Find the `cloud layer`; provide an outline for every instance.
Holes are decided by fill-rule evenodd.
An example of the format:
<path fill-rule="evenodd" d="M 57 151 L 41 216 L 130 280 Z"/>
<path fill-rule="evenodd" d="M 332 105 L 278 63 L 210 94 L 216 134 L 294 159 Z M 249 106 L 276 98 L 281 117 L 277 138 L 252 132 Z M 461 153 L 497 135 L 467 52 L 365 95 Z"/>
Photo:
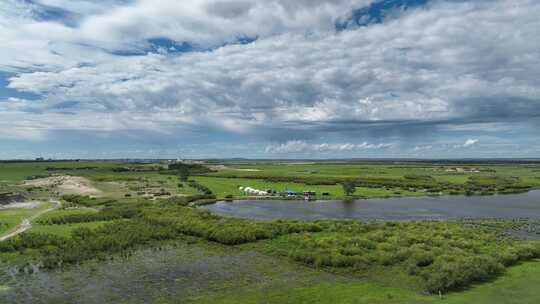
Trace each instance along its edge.
<path fill-rule="evenodd" d="M 20 137 L 31 139 L 45 139 L 48 133 L 60 130 L 85 130 L 109 132 L 142 130 L 173 137 L 179 130 L 212 134 L 223 131 L 248 141 L 279 142 L 263 150 L 269 153 L 312 151 L 361 151 L 368 142 L 392 142 L 412 149 L 431 145 L 417 141 L 447 136 L 449 142 L 461 141 L 464 148 L 475 146 L 479 140 L 470 138 L 494 131 L 486 141 L 512 141 L 505 137 L 515 128 L 524 128 L 524 133 L 534 133 L 540 113 L 540 4 L 532 0 L 456 1 L 432 1 L 420 8 L 403 11 L 398 8 L 382 23 L 336 31 L 336 23 L 350 17 L 356 9 L 367 7 L 375 1 L 333 0 L 305 1 L 219 1 L 203 0 L 178 2 L 172 0 L 104 1 L 100 4 L 85 1 L 45 0 L 29 2 L 6 0 L 0 6 L 0 68 L 15 74 L 9 80 L 9 88 L 42 96 L 37 102 L 13 98 L 0 103 L 0 138 Z M 159 45 L 147 51 L 155 37 L 194 46 L 193 52 L 178 52 L 173 45 Z M 350 144 L 324 144 L 323 138 L 329 138 Z M 130 51 L 138 51 L 137 56 L 123 56 Z M 323 142 L 307 144 L 307 140 Z"/>
<path fill-rule="evenodd" d="M 303 153 L 335 152 L 353 151 L 386 149 L 392 147 L 393 145 L 389 143 L 372 144 L 365 142 L 360 144 L 344 143 L 330 143 L 312 144 L 299 140 L 289 141 L 285 143 L 269 145 L 266 148 L 266 152 L 276 154 Z"/>

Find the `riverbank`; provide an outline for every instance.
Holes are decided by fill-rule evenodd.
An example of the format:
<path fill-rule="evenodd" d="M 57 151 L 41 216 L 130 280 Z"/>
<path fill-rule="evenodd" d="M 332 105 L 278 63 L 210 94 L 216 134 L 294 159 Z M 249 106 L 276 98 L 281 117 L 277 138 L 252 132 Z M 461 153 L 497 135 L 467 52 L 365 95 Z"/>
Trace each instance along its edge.
<path fill-rule="evenodd" d="M 404 198 L 432 198 L 452 196 L 479 197 L 504 196 L 509 196 L 519 194 L 524 194 L 535 191 L 540 191 L 540 188 L 532 188 L 531 190 L 509 193 L 495 193 L 497 192 L 480 194 L 481 193 L 467 195 L 462 193 L 437 193 L 421 194 L 397 195 L 371 196 L 356 195 L 337 197 L 330 199 L 326 199 L 319 197 L 307 200 L 302 198 L 302 196 L 280 196 L 276 195 L 272 196 L 238 196 L 227 198 L 216 199 L 216 202 L 224 201 L 228 202 L 235 201 L 266 201 L 270 200 L 279 201 L 299 201 L 324 202 L 346 201 L 363 200 L 376 200 L 381 199 Z"/>
<path fill-rule="evenodd" d="M 231 216 L 261 220 L 272 220 L 285 218 L 303 220 L 315 220 L 328 218 L 337 219 L 357 219 L 368 220 L 372 219 L 385 220 L 436 220 L 470 218 L 527 218 L 540 219 L 540 189 L 521 194 L 486 196 L 441 196 L 419 197 L 407 197 L 384 199 L 368 199 L 344 201 L 262 200 L 239 200 L 231 202 L 222 201 L 215 204 L 201 207 L 210 211 Z"/>

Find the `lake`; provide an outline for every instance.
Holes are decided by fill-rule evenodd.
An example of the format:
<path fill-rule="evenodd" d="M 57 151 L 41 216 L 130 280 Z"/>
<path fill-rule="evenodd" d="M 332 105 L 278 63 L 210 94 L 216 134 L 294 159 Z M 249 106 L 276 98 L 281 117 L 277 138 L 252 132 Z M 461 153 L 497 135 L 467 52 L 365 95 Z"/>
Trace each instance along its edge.
<path fill-rule="evenodd" d="M 448 196 L 426 197 L 410 197 L 345 201 L 302 201 L 280 200 L 245 200 L 229 202 L 222 201 L 212 205 L 200 207 L 220 214 L 238 217 L 263 220 L 286 219 L 314 220 L 321 219 L 353 219 L 368 220 L 372 219 L 391 220 L 438 220 L 468 218 L 523 218 L 540 219 L 540 189 L 526 193 L 520 194 L 485 196 Z"/>

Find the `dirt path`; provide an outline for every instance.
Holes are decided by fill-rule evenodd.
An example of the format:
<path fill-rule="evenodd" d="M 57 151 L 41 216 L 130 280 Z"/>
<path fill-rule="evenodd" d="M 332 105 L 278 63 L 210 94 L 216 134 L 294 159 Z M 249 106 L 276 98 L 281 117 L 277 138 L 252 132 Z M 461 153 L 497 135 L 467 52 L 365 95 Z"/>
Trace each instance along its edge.
<path fill-rule="evenodd" d="M 37 213 L 28 218 L 23 219 L 21 223 L 17 227 L 16 225 L 15 230 L 14 230 L 0 237 L 0 242 L 9 239 L 26 231 L 31 228 L 32 228 L 32 226 L 31 222 L 41 216 L 60 207 L 61 205 L 60 201 L 52 200 L 50 201 L 56 204 L 55 205 L 54 207 L 50 208 L 40 211 Z"/>

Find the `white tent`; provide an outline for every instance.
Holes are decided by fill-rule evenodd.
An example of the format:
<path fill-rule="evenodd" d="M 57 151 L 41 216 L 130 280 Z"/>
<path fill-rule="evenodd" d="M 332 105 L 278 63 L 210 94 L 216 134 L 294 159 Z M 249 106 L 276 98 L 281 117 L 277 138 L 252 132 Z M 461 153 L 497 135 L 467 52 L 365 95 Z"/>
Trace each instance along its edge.
<path fill-rule="evenodd" d="M 256 195 L 263 196 L 268 195 L 268 192 L 266 191 L 261 190 L 249 187 L 239 187 L 240 191 L 243 191 L 244 193 Z"/>

